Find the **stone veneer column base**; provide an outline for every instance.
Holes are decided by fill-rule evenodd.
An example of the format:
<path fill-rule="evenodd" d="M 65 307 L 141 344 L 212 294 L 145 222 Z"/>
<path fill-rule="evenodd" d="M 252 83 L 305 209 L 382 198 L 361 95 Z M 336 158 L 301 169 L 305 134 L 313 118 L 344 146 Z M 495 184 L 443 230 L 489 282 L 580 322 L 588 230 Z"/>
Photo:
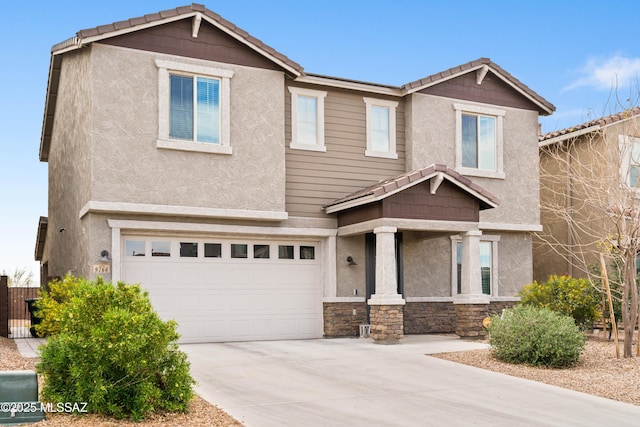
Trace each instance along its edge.
<path fill-rule="evenodd" d="M 397 344 L 400 339 L 404 337 L 403 318 L 403 305 L 370 305 L 370 325 L 371 323 L 370 337 L 373 338 L 375 343 L 382 344 Z"/>
<path fill-rule="evenodd" d="M 367 307 L 366 302 L 353 302 L 323 303 L 323 311 L 324 333 L 324 337 L 352 337 L 359 336 L 359 326 L 366 322 Z"/>
<path fill-rule="evenodd" d="M 487 336 L 487 332 L 483 326 L 483 321 L 489 314 L 489 304 L 455 304 L 456 322 L 456 334 L 462 337 L 470 337 L 475 338 Z"/>

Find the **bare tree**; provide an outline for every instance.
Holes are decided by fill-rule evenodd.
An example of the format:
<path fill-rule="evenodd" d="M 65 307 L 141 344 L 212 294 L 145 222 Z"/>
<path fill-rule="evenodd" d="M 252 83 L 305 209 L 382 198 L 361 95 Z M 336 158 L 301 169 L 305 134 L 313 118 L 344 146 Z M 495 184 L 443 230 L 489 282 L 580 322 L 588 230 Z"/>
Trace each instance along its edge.
<path fill-rule="evenodd" d="M 636 280 L 636 261 L 640 247 L 640 109 L 636 108 L 584 124 L 575 129 L 567 130 L 556 138 L 546 138 L 540 148 L 541 196 L 541 219 L 546 229 L 537 235 L 538 239 L 562 258 L 569 271 L 560 272 L 590 278 L 593 284 L 600 282 L 595 267 L 601 253 L 606 256 L 609 264 L 618 266 L 619 272 L 609 272 L 609 278 L 618 282 L 622 307 L 622 322 L 624 330 L 624 357 L 632 357 L 632 339 L 638 317 L 638 288 Z M 553 263 L 552 257 L 547 257 L 549 263 Z"/>
<path fill-rule="evenodd" d="M 8 276 L 8 286 L 13 287 L 30 287 L 35 286 L 33 275 L 33 271 L 27 271 L 26 267 L 21 268 L 16 268 L 12 275 L 8 275 L 4 269 L 2 275 Z"/>

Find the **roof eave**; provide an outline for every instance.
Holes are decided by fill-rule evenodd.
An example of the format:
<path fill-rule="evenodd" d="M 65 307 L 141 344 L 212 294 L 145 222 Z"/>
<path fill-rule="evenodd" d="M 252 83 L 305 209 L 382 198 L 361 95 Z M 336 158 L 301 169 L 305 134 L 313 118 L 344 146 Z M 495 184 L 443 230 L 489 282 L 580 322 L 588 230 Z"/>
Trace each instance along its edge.
<path fill-rule="evenodd" d="M 486 69 L 491 72 L 534 104 L 547 115 L 551 115 L 555 111 L 555 107 L 551 103 L 545 102 L 528 92 L 516 84 L 509 78 L 503 74 L 501 70 L 491 66 L 491 63 L 482 62 L 472 67 L 455 72 L 436 80 L 431 81 L 417 86 L 405 89 L 406 94 L 411 94 L 430 87 L 440 84 L 444 82 L 481 69 Z"/>
<path fill-rule="evenodd" d="M 96 36 L 82 37 L 80 34 L 63 42 L 56 45 L 52 48 L 52 54 L 57 55 L 78 49 L 89 44 L 102 40 L 122 35 L 189 18 L 198 17 L 205 20 L 217 28 L 255 51 L 278 65 L 296 77 L 298 77 L 304 74 L 302 68 L 298 69 L 286 63 L 277 57 L 246 39 L 236 32 L 210 17 L 205 13 L 198 11 L 191 11 L 153 21 L 95 35 Z"/>
<path fill-rule="evenodd" d="M 375 192 L 369 193 L 357 198 L 332 205 L 325 206 L 325 213 L 330 214 L 357 207 L 379 201 L 433 178 L 437 176 L 441 176 L 448 181 L 460 188 L 486 205 L 484 209 L 489 208 L 495 208 L 499 206 L 498 201 L 485 196 L 476 191 L 463 183 L 458 181 L 446 173 L 439 171 L 435 171 L 418 179 L 410 182 L 403 186 L 397 188 L 392 191 L 382 193 L 376 196 Z"/>

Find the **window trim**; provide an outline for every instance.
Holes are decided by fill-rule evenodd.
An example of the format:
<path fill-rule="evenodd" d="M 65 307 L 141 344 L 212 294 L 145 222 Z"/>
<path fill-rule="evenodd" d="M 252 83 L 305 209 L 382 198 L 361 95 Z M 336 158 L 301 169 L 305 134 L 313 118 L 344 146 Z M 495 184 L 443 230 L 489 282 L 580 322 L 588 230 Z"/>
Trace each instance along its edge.
<path fill-rule="evenodd" d="M 631 179 L 631 170 L 633 159 L 633 147 L 634 143 L 638 143 L 640 146 L 640 137 L 625 135 L 619 135 L 618 138 L 619 142 L 620 160 L 620 179 L 626 188 L 636 193 L 640 193 L 640 184 L 635 186 L 631 186 L 630 177 Z M 640 162 L 634 165 L 640 166 Z"/>
<path fill-rule="evenodd" d="M 398 159 L 396 144 L 396 110 L 398 105 L 398 101 L 392 101 L 373 98 L 363 97 L 366 108 L 366 145 L 365 156 L 370 157 L 375 157 L 393 159 Z M 389 109 L 389 151 L 378 151 L 372 149 L 372 130 L 371 126 L 372 120 L 372 107 L 383 107 Z"/>
<path fill-rule="evenodd" d="M 327 151 L 325 143 L 325 123 L 324 100 L 328 92 L 289 86 L 288 89 L 291 94 L 291 139 L 289 147 L 293 149 L 305 150 L 323 152 Z M 298 142 L 298 123 L 297 119 L 298 111 L 298 97 L 300 96 L 315 98 L 317 102 L 316 107 L 316 143 L 312 144 L 302 143 Z"/>
<path fill-rule="evenodd" d="M 503 133 L 505 110 L 477 105 L 454 103 L 454 107 L 456 120 L 456 134 L 455 138 L 456 150 L 455 162 L 456 170 L 463 175 L 481 177 L 501 179 L 505 179 L 504 166 L 503 143 Z M 481 115 L 495 117 L 496 121 L 496 144 L 495 148 L 496 152 L 496 170 L 487 170 L 476 168 L 471 168 L 462 166 L 462 117 L 463 113 L 469 113 L 475 115 Z"/>
<path fill-rule="evenodd" d="M 232 148 L 230 142 L 230 80 L 233 76 L 234 72 L 230 70 L 221 69 L 202 65 L 188 64 L 175 61 L 156 59 L 155 63 L 158 68 L 158 99 L 159 121 L 158 138 L 155 146 L 160 149 L 167 149 L 222 154 L 232 154 Z M 220 144 L 171 139 L 169 136 L 170 128 L 169 116 L 170 112 L 170 84 L 169 77 L 171 72 L 197 77 L 214 78 L 220 80 Z"/>
<path fill-rule="evenodd" d="M 498 270 L 498 242 L 501 240 L 499 235 L 483 235 L 480 238 L 480 242 L 491 242 L 491 288 L 488 297 L 495 298 L 499 296 L 498 287 L 498 281 L 499 277 Z M 457 290 L 457 244 L 462 242 L 462 237 L 458 235 L 450 236 L 451 242 L 451 296 L 455 298 L 458 294 Z"/>

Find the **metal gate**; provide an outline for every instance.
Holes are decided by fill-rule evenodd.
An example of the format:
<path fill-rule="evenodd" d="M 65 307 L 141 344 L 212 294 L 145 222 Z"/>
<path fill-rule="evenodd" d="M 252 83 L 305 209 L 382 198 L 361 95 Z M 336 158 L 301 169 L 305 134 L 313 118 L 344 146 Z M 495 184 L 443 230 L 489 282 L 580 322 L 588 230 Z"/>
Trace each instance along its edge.
<path fill-rule="evenodd" d="M 31 326 L 31 317 L 27 301 L 38 297 L 39 287 L 9 287 L 7 277 L 3 275 L 0 279 L 0 335 L 13 339 L 20 338 L 27 338 L 33 336 L 30 330 Z"/>

